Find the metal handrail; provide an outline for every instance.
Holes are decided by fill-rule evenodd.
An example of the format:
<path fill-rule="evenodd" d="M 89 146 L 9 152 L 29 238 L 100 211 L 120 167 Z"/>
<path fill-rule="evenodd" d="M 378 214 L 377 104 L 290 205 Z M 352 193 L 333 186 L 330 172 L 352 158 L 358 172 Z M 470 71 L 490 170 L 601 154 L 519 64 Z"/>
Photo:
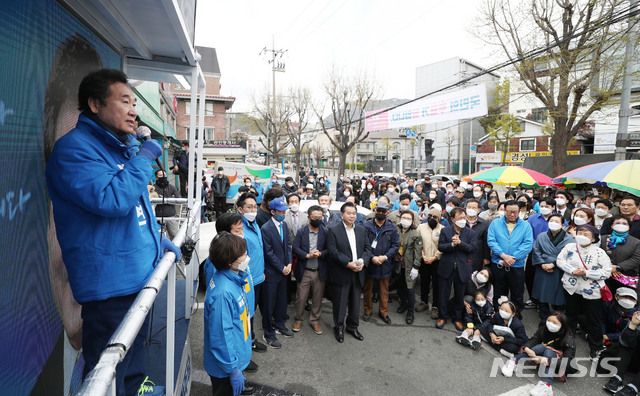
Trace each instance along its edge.
<path fill-rule="evenodd" d="M 135 339 L 160 290 L 169 272 L 174 267 L 176 255 L 169 251 L 161 259 L 144 288 L 140 291 L 134 302 L 109 341 L 98 362 L 92 371 L 87 374 L 81 387 L 76 394 L 84 396 L 107 395 L 109 387 L 115 395 L 115 387 L 111 385 L 114 382 L 116 367 L 124 358 Z M 199 211 L 195 210 L 187 221 L 183 223 L 173 241 L 174 245 L 181 246 L 184 242 L 189 225 L 197 225 L 199 221 Z"/>

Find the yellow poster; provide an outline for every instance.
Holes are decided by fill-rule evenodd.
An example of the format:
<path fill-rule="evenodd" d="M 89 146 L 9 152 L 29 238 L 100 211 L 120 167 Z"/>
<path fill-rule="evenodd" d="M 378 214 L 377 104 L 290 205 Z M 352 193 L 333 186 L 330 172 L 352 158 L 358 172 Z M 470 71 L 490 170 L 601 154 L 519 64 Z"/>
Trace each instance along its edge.
<path fill-rule="evenodd" d="M 523 163 L 527 157 L 544 157 L 551 156 L 552 151 L 539 151 L 535 152 L 509 152 L 505 154 L 505 163 Z M 567 151 L 567 155 L 580 155 L 579 149 L 574 151 Z"/>

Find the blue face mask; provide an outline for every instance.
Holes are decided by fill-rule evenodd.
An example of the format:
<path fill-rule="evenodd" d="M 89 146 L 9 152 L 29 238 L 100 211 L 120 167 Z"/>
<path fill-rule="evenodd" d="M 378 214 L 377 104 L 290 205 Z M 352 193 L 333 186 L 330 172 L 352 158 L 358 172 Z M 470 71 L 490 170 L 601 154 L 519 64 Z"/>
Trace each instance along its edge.
<path fill-rule="evenodd" d="M 276 215 L 275 218 L 278 222 L 280 222 L 284 221 L 285 217 L 284 216 Z"/>
<path fill-rule="evenodd" d="M 186 148 L 184 147 L 182 147 L 182 151 L 186 151 Z"/>

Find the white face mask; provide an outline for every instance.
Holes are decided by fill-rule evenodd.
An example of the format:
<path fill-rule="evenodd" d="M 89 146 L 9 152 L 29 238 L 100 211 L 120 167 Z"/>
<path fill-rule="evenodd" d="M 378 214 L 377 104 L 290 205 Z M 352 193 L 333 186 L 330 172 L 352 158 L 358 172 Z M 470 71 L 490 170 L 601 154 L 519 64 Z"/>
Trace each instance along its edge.
<path fill-rule="evenodd" d="M 246 181 L 245 186 L 250 187 L 251 186 L 251 182 L 247 182 Z"/>
<path fill-rule="evenodd" d="M 467 190 L 471 191 L 473 189 L 473 185 L 467 185 L 466 188 Z"/>
<path fill-rule="evenodd" d="M 407 205 L 399 205 L 400 210 L 405 211 L 409 210 L 410 207 Z"/>
<path fill-rule="evenodd" d="M 546 326 L 550 333 L 556 333 L 560 331 L 561 330 L 561 326 L 549 321 L 546 321 Z"/>
<path fill-rule="evenodd" d="M 218 173 L 219 175 L 223 175 L 225 173 L 223 171 L 219 171 Z"/>
<path fill-rule="evenodd" d="M 476 210 L 472 209 L 466 209 L 466 214 L 471 217 L 473 217 L 477 216 L 478 212 Z"/>
<path fill-rule="evenodd" d="M 455 220 L 455 225 L 460 228 L 464 228 L 465 227 L 467 223 L 466 224 L 466 220 L 457 220 L 456 222 Z"/>
<path fill-rule="evenodd" d="M 246 271 L 248 264 L 250 260 L 250 259 L 247 255 L 247 258 L 242 262 L 238 265 L 237 270 L 242 271 Z"/>
<path fill-rule="evenodd" d="M 481 197 L 482 196 L 482 192 L 474 191 L 473 194 L 474 197 L 477 198 Z"/>
<path fill-rule="evenodd" d="M 548 207 L 540 207 L 540 213 L 545 216 L 550 214 L 552 213 L 552 209 Z"/>
<path fill-rule="evenodd" d="M 429 196 L 431 199 L 435 199 L 437 197 L 437 193 L 430 193 Z"/>
<path fill-rule="evenodd" d="M 453 189 L 447 189 L 447 193 L 452 194 L 453 193 Z"/>
<path fill-rule="evenodd" d="M 500 308 L 499 313 L 500 317 L 505 320 L 507 320 L 511 318 L 511 314 L 510 313 L 505 311 L 501 309 Z"/>
<path fill-rule="evenodd" d="M 564 206 L 566 204 L 566 200 L 562 198 L 556 198 L 555 201 L 558 207 L 559 206 Z"/>
<path fill-rule="evenodd" d="M 351 195 L 350 191 L 346 190 L 346 192 L 345 190 L 343 194 L 346 198 L 347 197 Z"/>
<path fill-rule="evenodd" d="M 577 244 L 584 247 L 591 245 L 591 240 L 587 237 L 583 235 L 576 235 L 575 239 Z"/>
<path fill-rule="evenodd" d="M 483 284 L 487 282 L 489 280 L 483 274 L 479 273 L 476 275 L 476 279 L 479 284 Z"/>
<path fill-rule="evenodd" d="M 244 218 L 250 222 L 252 222 L 256 219 L 257 213 L 258 212 L 246 212 L 242 214 Z"/>
<path fill-rule="evenodd" d="M 548 225 L 549 229 L 554 232 L 560 230 L 562 227 L 562 225 L 556 222 L 549 222 Z"/>
<path fill-rule="evenodd" d="M 401 226 L 404 228 L 409 228 L 411 226 L 412 222 L 412 221 L 406 219 L 402 219 L 401 222 Z"/>
<path fill-rule="evenodd" d="M 449 213 L 452 211 L 454 207 L 450 206 L 446 206 L 446 212 Z"/>
<path fill-rule="evenodd" d="M 325 212 L 329 209 L 329 205 L 320 205 L 324 212 L 325 210 Z"/>
<path fill-rule="evenodd" d="M 291 182 L 289 182 L 285 184 L 289 187 L 292 187 L 293 185 L 293 183 Z"/>
<path fill-rule="evenodd" d="M 475 301 L 476 305 L 477 305 L 482 308 L 483 307 L 486 305 L 486 300 L 477 300 Z"/>
<path fill-rule="evenodd" d="M 290 210 L 293 212 L 298 212 L 299 208 L 299 204 L 293 204 L 291 205 L 290 206 Z"/>
<path fill-rule="evenodd" d="M 529 198 L 533 198 L 533 194 L 531 193 L 526 193 L 526 194 Z"/>
<path fill-rule="evenodd" d="M 373 188 L 373 186 L 372 185 L 368 185 L 367 188 L 368 190 L 372 190 Z"/>
<path fill-rule="evenodd" d="M 587 223 L 587 220 L 584 219 L 580 217 L 575 217 L 574 220 L 575 225 L 579 226 Z"/>
<path fill-rule="evenodd" d="M 618 233 L 622 233 L 621 234 L 625 233 L 629 231 L 629 227 L 628 225 L 620 224 L 616 224 L 614 225 L 613 225 L 612 229 Z"/>
<path fill-rule="evenodd" d="M 599 208 L 595 210 L 595 214 L 600 217 L 604 217 L 607 216 L 608 212 L 608 211 L 604 209 Z"/>
<path fill-rule="evenodd" d="M 618 299 L 618 302 L 621 307 L 626 310 L 628 310 L 634 308 L 635 308 L 636 304 L 631 300 L 624 298 L 626 299 Z"/>
<path fill-rule="evenodd" d="M 486 187 L 485 189 L 484 187 L 484 191 L 488 193 L 489 191 L 490 193 L 491 189 L 490 187 Z"/>

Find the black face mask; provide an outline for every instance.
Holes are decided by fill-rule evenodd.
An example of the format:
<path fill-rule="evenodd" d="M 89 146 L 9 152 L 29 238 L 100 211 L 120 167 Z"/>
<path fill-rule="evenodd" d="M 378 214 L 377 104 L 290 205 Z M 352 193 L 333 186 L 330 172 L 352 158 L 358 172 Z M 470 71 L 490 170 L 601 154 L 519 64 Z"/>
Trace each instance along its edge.
<path fill-rule="evenodd" d="M 428 224 L 430 228 L 434 229 L 437 225 L 438 224 L 437 220 L 433 219 L 434 218 L 429 218 L 428 220 Z"/>
<path fill-rule="evenodd" d="M 527 206 L 527 203 L 526 202 L 518 201 L 518 205 L 520 209 L 521 209 Z"/>
<path fill-rule="evenodd" d="M 375 219 L 382 221 L 386 219 L 386 214 L 384 213 L 376 213 L 375 215 Z"/>
<path fill-rule="evenodd" d="M 320 227 L 323 223 L 323 220 L 321 219 L 311 219 L 313 220 L 309 220 L 309 223 L 312 227 L 316 228 Z"/>
<path fill-rule="evenodd" d="M 168 178 L 166 177 L 158 177 L 156 181 L 156 184 L 160 187 L 164 189 L 165 188 L 169 185 Z"/>

